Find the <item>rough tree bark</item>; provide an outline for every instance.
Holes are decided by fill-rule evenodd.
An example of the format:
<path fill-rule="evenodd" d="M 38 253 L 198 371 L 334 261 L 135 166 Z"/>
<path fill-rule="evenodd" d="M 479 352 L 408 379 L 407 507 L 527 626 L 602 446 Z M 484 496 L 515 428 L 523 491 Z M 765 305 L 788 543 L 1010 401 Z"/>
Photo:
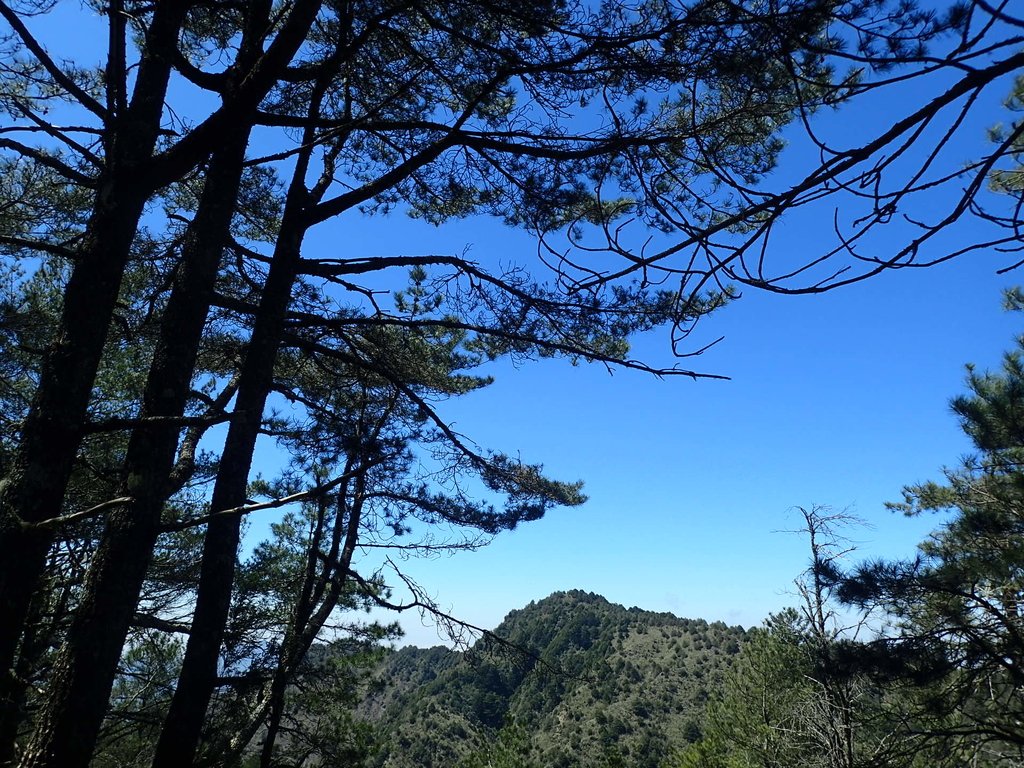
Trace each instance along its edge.
<path fill-rule="evenodd" d="M 46 705 L 39 717 L 23 766 L 86 766 L 100 728 L 122 648 L 159 532 L 161 512 L 169 494 L 169 477 L 173 469 L 180 430 L 173 420 L 183 415 L 223 249 L 229 230 L 241 177 L 249 130 L 241 129 L 212 160 L 194 221 L 186 241 L 178 273 L 161 323 L 160 334 L 144 393 L 141 418 L 162 418 L 162 422 L 134 429 L 126 453 L 124 496 L 133 500 L 110 514 L 88 574 L 82 599 L 51 674 Z"/>
<path fill-rule="evenodd" d="M 156 9 L 137 74 L 133 98 L 123 112 L 117 112 L 119 98 L 99 114 L 106 124 L 105 142 L 106 160 L 97 184 L 93 211 L 66 289 L 62 313 L 54 340 L 44 357 L 35 396 L 23 427 L 17 451 L 0 488 L 0 616 L 0 715 L 0 720 L 17 717 L 13 673 L 20 639 L 31 600 L 44 568 L 53 533 L 32 524 L 58 516 L 82 436 L 87 407 L 126 265 L 144 206 L 153 191 L 142 168 L 153 155 L 161 125 L 164 98 L 171 72 L 170 48 L 175 44 L 187 2 L 165 2 Z M 0 744 L 0 759 L 13 754 L 13 743 Z M 123 60 L 123 49 L 111 51 L 111 60 Z M 111 14 L 112 24 L 123 24 L 123 15 Z M 113 41 L 124 36 L 112 34 Z"/>
<path fill-rule="evenodd" d="M 306 230 L 304 165 L 301 161 L 292 183 L 277 244 L 241 372 L 236 403 L 221 459 L 210 505 L 212 512 L 244 506 L 253 453 L 262 423 L 263 410 L 273 382 L 273 368 L 283 330 L 283 323 L 300 263 L 301 242 Z M 156 747 L 153 768 L 175 768 L 192 764 L 198 749 L 206 710 L 217 684 L 219 652 L 229 614 L 242 515 L 217 517 L 207 525 L 195 609 L 179 679 Z"/>
<path fill-rule="evenodd" d="M 138 429 L 133 433 L 126 460 L 126 490 L 134 503 L 110 515 L 101 545 L 89 573 L 82 602 L 58 659 L 50 682 L 46 707 L 39 718 L 23 764 L 24 768 L 69 768 L 88 764 L 102 720 L 119 657 L 159 529 L 160 511 L 166 497 L 179 432 L 171 426 Z M 318 13 L 320 4 L 306 0 L 295 5 L 274 41 L 264 52 L 272 5 L 264 1 L 249 7 L 242 45 L 231 74 L 232 82 L 224 91 L 224 107 L 207 124 L 226 128 L 227 148 L 217 154 L 204 187 L 204 208 L 194 223 L 194 237 L 177 284 L 175 302 L 169 305 L 162 323 L 161 347 L 155 355 L 144 397 L 143 416 L 180 416 L 183 412 L 222 251 L 237 198 L 245 147 L 254 121 L 256 107 L 298 50 Z"/>

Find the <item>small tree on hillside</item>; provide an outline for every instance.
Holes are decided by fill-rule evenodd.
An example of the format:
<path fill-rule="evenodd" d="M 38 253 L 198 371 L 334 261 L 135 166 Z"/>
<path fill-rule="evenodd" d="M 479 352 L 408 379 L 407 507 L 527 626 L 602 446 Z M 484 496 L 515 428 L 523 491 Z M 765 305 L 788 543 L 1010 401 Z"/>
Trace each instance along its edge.
<path fill-rule="evenodd" d="M 813 744 L 803 732 L 805 721 L 804 701 L 812 689 L 809 679 L 813 661 L 805 645 L 803 620 L 794 609 L 769 617 L 762 628 L 754 629 L 742 646 L 719 697 L 709 704 L 701 740 L 683 750 L 677 764 L 681 768 L 778 768 L 809 765 Z"/>

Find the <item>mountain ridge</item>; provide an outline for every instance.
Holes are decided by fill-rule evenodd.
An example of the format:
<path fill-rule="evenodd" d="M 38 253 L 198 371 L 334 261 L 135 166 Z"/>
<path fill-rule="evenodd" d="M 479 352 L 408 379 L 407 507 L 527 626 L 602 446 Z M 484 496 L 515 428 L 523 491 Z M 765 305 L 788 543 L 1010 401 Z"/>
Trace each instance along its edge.
<path fill-rule="evenodd" d="M 375 675 L 375 683 L 358 712 L 389 736 L 369 765 L 402 768 L 466 765 L 475 753 L 484 753 L 513 728 L 522 764 L 566 768 L 587 765 L 626 765 L 656 768 L 675 750 L 700 737 L 705 705 L 747 633 L 742 627 L 625 607 L 582 589 L 558 592 L 510 612 L 490 636 L 481 637 L 468 651 L 456 651 L 440 645 L 425 649 L 409 645 L 388 654 Z"/>

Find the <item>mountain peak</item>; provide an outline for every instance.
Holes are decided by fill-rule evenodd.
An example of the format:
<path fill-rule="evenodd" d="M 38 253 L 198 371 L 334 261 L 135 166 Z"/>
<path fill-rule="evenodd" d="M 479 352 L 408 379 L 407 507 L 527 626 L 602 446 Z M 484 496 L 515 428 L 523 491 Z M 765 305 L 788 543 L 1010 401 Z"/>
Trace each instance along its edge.
<path fill-rule="evenodd" d="M 499 641 L 483 638 L 468 652 L 440 654 L 408 648 L 389 657 L 380 671 L 382 693 L 366 712 L 398 737 L 378 764 L 406 768 L 456 765 L 464 755 L 493 741 L 506 725 L 515 723 L 533 764 L 557 766 L 596 765 L 614 752 L 639 768 L 655 768 L 672 750 L 699 737 L 704 705 L 745 635 L 743 628 L 623 607 L 589 591 L 571 590 L 557 592 L 510 613 L 493 632 Z"/>

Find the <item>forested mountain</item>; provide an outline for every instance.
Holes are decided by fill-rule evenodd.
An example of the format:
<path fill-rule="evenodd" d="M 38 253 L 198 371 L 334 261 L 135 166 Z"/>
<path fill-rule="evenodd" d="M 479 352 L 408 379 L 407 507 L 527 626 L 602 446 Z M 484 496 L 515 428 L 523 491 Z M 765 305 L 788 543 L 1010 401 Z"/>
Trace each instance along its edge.
<path fill-rule="evenodd" d="M 494 633 L 497 639 L 481 639 L 467 652 L 405 647 L 386 658 L 376 677 L 382 686 L 361 705 L 362 715 L 375 721 L 387 738 L 370 764 L 376 766 L 423 766 L 476 765 L 474 759 L 500 743 L 503 749 L 514 749 L 524 765 L 565 766 L 658 766 L 676 748 L 699 738 L 705 705 L 710 694 L 721 686 L 723 674 L 746 634 L 742 628 L 619 606 L 589 592 L 560 592 L 510 613 Z"/>

